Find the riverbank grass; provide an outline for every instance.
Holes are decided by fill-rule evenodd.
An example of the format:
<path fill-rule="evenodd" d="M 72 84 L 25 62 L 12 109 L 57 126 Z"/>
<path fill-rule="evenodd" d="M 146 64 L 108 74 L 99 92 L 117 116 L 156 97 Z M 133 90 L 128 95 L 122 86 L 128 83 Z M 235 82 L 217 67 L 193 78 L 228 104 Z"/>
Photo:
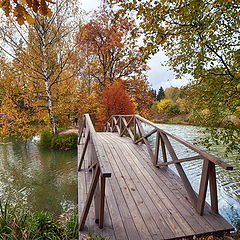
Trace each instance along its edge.
<path fill-rule="evenodd" d="M 78 240 L 78 228 L 77 215 L 74 210 L 70 213 L 66 214 L 60 219 L 55 219 L 50 213 L 46 212 L 35 212 L 33 213 L 21 206 L 14 206 L 6 202 L 0 201 L 0 240 L 12 240 L 16 239 L 29 240 L 45 239 L 54 240 Z"/>

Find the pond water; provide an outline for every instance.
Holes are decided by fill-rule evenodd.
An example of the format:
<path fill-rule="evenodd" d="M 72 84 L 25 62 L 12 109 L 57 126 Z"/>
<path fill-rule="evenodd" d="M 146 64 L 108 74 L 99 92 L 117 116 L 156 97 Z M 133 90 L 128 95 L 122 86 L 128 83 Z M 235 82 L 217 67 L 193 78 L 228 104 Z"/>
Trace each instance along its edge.
<path fill-rule="evenodd" d="M 77 166 L 77 151 L 67 151 L 67 152 L 39 149 L 33 142 L 25 144 L 23 143 L 9 142 L 7 143 L 0 143 L 0 199 L 7 200 L 14 203 L 18 203 L 27 207 L 34 211 L 48 211 L 58 216 L 62 213 L 75 208 L 77 203 L 77 174 L 76 170 Z"/>
<path fill-rule="evenodd" d="M 13 202 L 16 202 L 29 207 L 34 211 L 39 211 L 43 210 L 51 212 L 56 216 L 68 210 L 76 207 L 77 201 L 77 152 L 73 151 L 61 152 L 63 151 L 46 150 L 40 149 L 33 143 L 24 144 L 20 143 L 9 142 L 7 143 L 0 143 L 0 199 L 8 199 Z M 233 154 L 231 157 L 224 157 L 224 146 L 214 146 L 209 152 L 235 167 L 233 171 L 227 171 L 217 166 L 218 196 L 220 213 L 230 222 L 236 227 L 240 217 L 240 164 L 239 156 Z M 196 139 L 203 135 L 201 132 L 202 128 L 193 126 L 175 125 L 159 124 L 159 127 L 194 144 L 196 143 Z M 195 190 L 198 191 L 202 163 L 201 159 L 182 164 Z M 188 150 L 174 142 L 176 152 L 179 158 L 183 157 L 192 156 L 192 153 Z M 204 147 L 198 144 L 200 148 L 204 149 Z"/>

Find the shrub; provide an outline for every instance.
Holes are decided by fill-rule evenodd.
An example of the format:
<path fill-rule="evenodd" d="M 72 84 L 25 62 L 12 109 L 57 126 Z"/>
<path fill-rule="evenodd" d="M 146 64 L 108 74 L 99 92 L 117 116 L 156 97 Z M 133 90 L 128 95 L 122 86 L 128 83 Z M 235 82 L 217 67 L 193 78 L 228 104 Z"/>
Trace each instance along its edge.
<path fill-rule="evenodd" d="M 178 104 L 174 104 L 170 105 L 167 109 L 167 112 L 171 115 L 176 115 L 180 113 L 180 110 Z"/>
<path fill-rule="evenodd" d="M 77 145 L 78 137 L 78 135 L 74 133 L 69 133 L 71 134 L 64 134 L 56 136 L 53 137 L 51 143 L 51 148 L 59 150 L 68 150 L 75 149 Z"/>
<path fill-rule="evenodd" d="M 165 112 L 169 106 L 173 104 L 173 101 L 168 99 L 163 99 L 159 101 L 159 103 L 158 101 L 156 105 L 157 111 L 160 115 L 161 114 L 165 113 Z"/>
<path fill-rule="evenodd" d="M 39 143 L 41 147 L 50 148 L 52 143 L 53 135 L 51 132 L 46 130 L 47 131 L 44 131 L 41 135 L 40 139 L 40 143 Z"/>

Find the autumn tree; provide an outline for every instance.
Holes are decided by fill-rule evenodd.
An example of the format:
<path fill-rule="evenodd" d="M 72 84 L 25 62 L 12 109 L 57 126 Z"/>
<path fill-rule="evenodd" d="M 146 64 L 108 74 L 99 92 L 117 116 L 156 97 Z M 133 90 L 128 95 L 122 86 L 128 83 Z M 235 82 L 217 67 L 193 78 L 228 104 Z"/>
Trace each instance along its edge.
<path fill-rule="evenodd" d="M 179 98 L 180 94 L 180 89 L 177 87 L 168 87 L 170 88 L 166 88 L 165 91 L 165 98 L 170 99 L 174 102 L 177 102 L 175 101 Z"/>
<path fill-rule="evenodd" d="M 132 47 L 129 45 L 130 33 L 133 29 L 135 25 L 133 20 L 129 20 L 128 18 L 119 18 L 117 23 L 111 22 L 114 18 L 114 12 L 110 9 L 104 7 L 93 14 L 90 21 L 80 27 L 77 39 L 79 55 L 83 55 L 88 56 L 88 59 L 86 69 L 93 79 L 98 82 L 103 86 L 118 79 L 124 79 L 129 78 L 132 76 L 137 76 L 141 77 L 142 73 L 147 69 L 147 65 L 142 62 L 142 54 L 139 52 L 137 47 Z"/>
<path fill-rule="evenodd" d="M 129 115 L 134 114 L 135 108 L 134 104 L 130 98 L 121 81 L 114 81 L 111 85 L 105 88 L 102 93 L 102 106 L 99 110 L 98 115 L 98 128 L 103 127 L 104 123 L 113 115 Z"/>
<path fill-rule="evenodd" d="M 134 12 L 139 23 L 139 30 L 143 35 L 144 40 L 143 53 L 147 58 L 152 54 L 156 53 L 162 47 L 169 58 L 168 63 L 180 77 L 186 74 L 190 74 L 194 79 L 190 85 L 188 90 L 189 96 L 197 113 L 207 107 L 210 113 L 209 117 L 203 121 L 207 121 L 210 126 L 218 126 L 223 120 L 232 116 L 239 118 L 239 86 L 240 79 L 239 56 L 239 35 L 240 23 L 239 18 L 240 6 L 239 1 L 216 0 L 208 1 L 179 1 L 175 0 L 171 1 L 156 1 L 150 0 L 144 1 L 126 0 L 111 0 L 112 3 L 117 4 L 120 9 L 117 16 Z M 238 149 L 239 142 L 235 138 L 240 139 L 240 129 L 233 122 L 228 124 L 228 127 L 222 130 L 223 135 L 220 138 L 224 144 L 229 144 L 233 148 Z"/>
<path fill-rule="evenodd" d="M 44 17 L 37 14 L 34 16 L 36 24 L 20 28 L 14 24 L 1 26 L 1 38 L 5 45 L 1 45 L 1 50 L 7 54 L 12 58 L 7 64 L 1 78 L 1 82 L 4 88 L 5 94 L 3 103 L 1 107 L 1 113 L 6 117 L 0 120 L 0 124 L 5 127 L 1 129 L 1 135 L 9 135 L 17 133 L 26 137 L 30 137 L 36 131 L 37 133 L 39 125 L 49 123 L 54 134 L 57 134 L 57 126 L 65 115 L 72 111 L 76 94 L 76 75 L 79 69 L 79 65 L 73 64 L 75 51 L 75 46 L 71 39 L 73 39 L 75 24 L 75 16 L 74 1 L 56 1 L 52 17 Z M 25 129 L 31 129 L 32 133 L 26 135 Z M 12 47 L 13 51 L 9 48 Z"/>
<path fill-rule="evenodd" d="M 85 66 L 80 70 L 81 78 L 81 82 L 87 86 L 89 94 L 92 94 L 93 88 L 100 93 L 109 84 L 117 80 L 122 80 L 124 86 L 130 97 L 134 99 L 137 104 L 137 108 L 138 112 L 142 112 L 151 107 L 152 99 L 150 87 L 146 79 L 145 71 L 146 73 L 147 67 L 144 61 L 137 45 L 134 46 L 130 44 L 137 40 L 130 40 L 130 33 L 133 29 L 135 25 L 133 20 L 123 17 L 118 19 L 118 21 L 114 23 L 114 11 L 105 6 L 94 13 L 91 19 L 87 23 L 80 26 L 77 38 L 78 50 L 78 55 L 79 59 L 85 58 Z"/>

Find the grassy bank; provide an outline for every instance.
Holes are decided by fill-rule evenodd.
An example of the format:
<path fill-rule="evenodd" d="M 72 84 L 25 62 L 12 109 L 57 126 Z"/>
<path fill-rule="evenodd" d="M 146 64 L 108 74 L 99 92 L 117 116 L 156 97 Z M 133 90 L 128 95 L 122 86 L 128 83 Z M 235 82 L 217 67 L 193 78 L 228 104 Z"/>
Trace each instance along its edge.
<path fill-rule="evenodd" d="M 46 212 L 33 212 L 20 206 L 14 206 L 6 202 L 0 202 L 0 240 L 38 240 L 42 239 L 57 240 L 78 240 L 78 232 L 77 213 L 73 212 L 61 215 L 59 219 L 55 219 L 50 213 Z"/>
<path fill-rule="evenodd" d="M 41 134 L 39 146 L 46 148 L 50 148 L 58 150 L 65 150 L 63 151 L 74 149 L 78 146 L 77 145 L 78 136 L 76 133 L 72 133 L 60 134 L 56 136 L 55 136 L 49 131 L 45 131 Z"/>

